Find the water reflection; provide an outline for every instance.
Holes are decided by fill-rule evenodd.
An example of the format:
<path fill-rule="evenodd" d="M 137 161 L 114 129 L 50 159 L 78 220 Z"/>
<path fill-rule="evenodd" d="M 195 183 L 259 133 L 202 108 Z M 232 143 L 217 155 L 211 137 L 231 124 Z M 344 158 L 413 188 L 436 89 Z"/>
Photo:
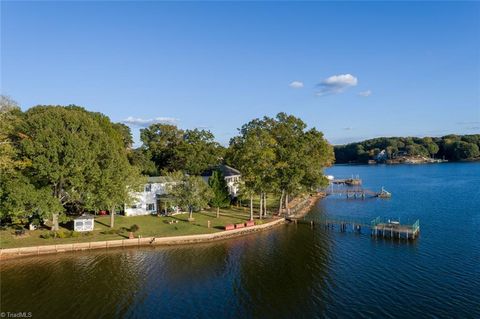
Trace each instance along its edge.
<path fill-rule="evenodd" d="M 302 317 L 306 314 L 321 314 L 325 302 L 316 302 L 328 299 L 328 286 L 331 279 L 329 275 L 329 242 L 327 238 L 320 236 L 315 231 L 304 225 L 289 225 L 285 228 L 279 230 L 274 235 L 264 236 L 255 242 L 249 249 L 245 249 L 240 258 L 241 267 L 240 271 L 238 296 L 241 303 L 241 308 L 250 310 L 249 316 L 257 318 L 290 318 L 296 316 Z"/>
<path fill-rule="evenodd" d="M 321 201 L 311 213 L 312 220 L 321 214 L 362 216 L 417 217 L 421 219 L 421 236 L 415 243 L 405 244 L 395 241 L 371 239 L 369 234 L 342 233 L 308 225 L 285 225 L 268 231 L 230 240 L 198 245 L 83 252 L 1 262 L 1 311 L 31 311 L 36 318 L 89 318 L 93 317 L 118 318 L 293 318 L 330 317 L 353 318 L 388 317 L 449 317 L 480 318 L 480 251 L 478 226 L 480 222 L 480 193 L 477 188 L 464 186 L 480 184 L 480 164 L 446 165 L 409 167 L 354 167 L 339 167 L 334 175 L 360 173 L 370 188 L 385 187 L 393 192 L 393 199 L 386 201 L 367 200 L 351 201 L 330 199 Z M 459 184 L 458 179 L 469 182 Z"/>

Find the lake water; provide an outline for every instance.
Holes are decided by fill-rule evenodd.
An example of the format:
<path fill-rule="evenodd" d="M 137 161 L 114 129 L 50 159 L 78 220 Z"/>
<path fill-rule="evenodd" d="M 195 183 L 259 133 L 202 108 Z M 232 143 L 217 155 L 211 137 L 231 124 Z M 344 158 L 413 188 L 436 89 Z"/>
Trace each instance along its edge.
<path fill-rule="evenodd" d="M 369 318 L 373 317 L 400 318 L 480 318 L 480 163 L 385 166 L 336 166 L 327 170 L 328 174 L 343 177 L 359 174 L 366 188 L 378 191 L 383 186 L 394 195 L 390 200 L 375 199 L 357 200 L 332 197 L 320 201 L 307 218 L 315 219 L 320 214 L 369 217 L 383 216 L 404 221 L 420 218 L 421 234 L 417 241 L 408 243 L 395 240 L 374 239 L 368 234 L 344 233 L 306 225 L 286 225 L 261 233 L 221 242 L 178 247 L 165 247 L 86 252 L 7 261 L 1 263 L 1 312 L 32 312 L 34 318 L 89 318 L 93 317 L 156 318 L 296 318 L 328 317 L 333 318 Z"/>

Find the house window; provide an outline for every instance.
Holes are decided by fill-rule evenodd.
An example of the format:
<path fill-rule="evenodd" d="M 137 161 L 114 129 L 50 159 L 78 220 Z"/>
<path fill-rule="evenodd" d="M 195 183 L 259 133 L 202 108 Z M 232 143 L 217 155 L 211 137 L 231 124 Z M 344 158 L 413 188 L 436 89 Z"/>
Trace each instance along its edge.
<path fill-rule="evenodd" d="M 155 205 L 154 203 L 151 203 L 147 204 L 147 211 L 155 211 Z"/>
<path fill-rule="evenodd" d="M 135 204 L 130 207 L 133 209 L 139 208 L 138 207 L 138 205 Z"/>
<path fill-rule="evenodd" d="M 147 184 L 145 187 L 145 192 L 151 192 L 151 184 Z"/>

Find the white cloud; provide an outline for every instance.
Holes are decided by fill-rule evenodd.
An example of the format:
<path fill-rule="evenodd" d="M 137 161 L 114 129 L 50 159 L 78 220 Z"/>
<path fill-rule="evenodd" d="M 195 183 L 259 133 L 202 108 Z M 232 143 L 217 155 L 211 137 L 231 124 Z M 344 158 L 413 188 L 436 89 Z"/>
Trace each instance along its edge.
<path fill-rule="evenodd" d="M 304 87 L 304 83 L 300 81 L 294 81 L 289 84 L 289 86 L 292 88 L 297 89 L 302 88 Z"/>
<path fill-rule="evenodd" d="M 155 123 L 175 124 L 178 120 L 174 118 L 168 117 L 159 117 L 148 119 L 144 119 L 130 116 L 124 120 L 123 121 L 124 124 L 140 127 L 147 127 Z"/>
<path fill-rule="evenodd" d="M 331 94 L 337 94 L 342 92 L 349 87 L 358 85 L 358 79 L 354 76 L 350 74 L 343 74 L 339 75 L 334 75 L 329 77 L 318 84 L 319 91 L 315 93 L 317 96 L 321 96 Z"/>
<path fill-rule="evenodd" d="M 367 97 L 371 95 L 372 93 L 372 91 L 371 90 L 367 90 L 365 91 L 359 92 L 358 95 L 360 96 Z"/>

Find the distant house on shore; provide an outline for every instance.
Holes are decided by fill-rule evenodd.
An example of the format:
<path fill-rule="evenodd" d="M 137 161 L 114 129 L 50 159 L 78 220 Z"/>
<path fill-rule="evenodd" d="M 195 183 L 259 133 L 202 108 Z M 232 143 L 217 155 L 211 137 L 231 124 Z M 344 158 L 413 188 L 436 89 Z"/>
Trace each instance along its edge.
<path fill-rule="evenodd" d="M 216 170 L 220 171 L 223 175 L 225 179 L 228 189 L 229 193 L 232 198 L 236 198 L 239 194 L 239 187 L 241 179 L 241 172 L 236 169 L 226 165 L 222 164 L 208 170 L 201 175 L 208 183 L 208 179 L 212 176 L 213 171 Z"/>
<path fill-rule="evenodd" d="M 168 195 L 168 187 L 175 183 L 172 179 L 165 176 L 156 176 L 152 177 L 148 177 L 147 182 L 144 186 L 143 191 L 132 195 L 137 199 L 130 205 L 125 205 L 124 210 L 125 216 L 135 216 L 155 214 L 163 212 L 168 209 L 168 202 L 172 201 Z"/>

